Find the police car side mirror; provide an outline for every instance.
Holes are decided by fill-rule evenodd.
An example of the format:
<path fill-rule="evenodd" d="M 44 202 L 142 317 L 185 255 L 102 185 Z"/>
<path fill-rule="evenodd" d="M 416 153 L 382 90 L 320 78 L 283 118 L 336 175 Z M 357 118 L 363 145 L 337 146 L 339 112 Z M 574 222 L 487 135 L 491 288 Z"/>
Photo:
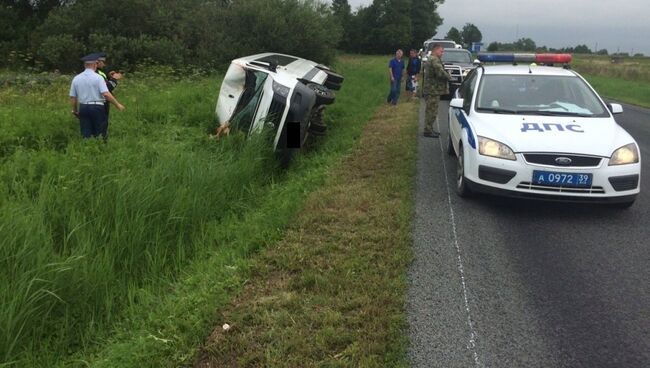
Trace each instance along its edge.
<path fill-rule="evenodd" d="M 452 98 L 450 102 L 450 107 L 457 108 L 461 109 L 464 108 L 464 99 L 462 98 Z"/>
<path fill-rule="evenodd" d="M 476 59 L 474 59 L 473 64 L 474 65 L 478 66 L 479 65 L 481 64 L 480 60 Z"/>
<path fill-rule="evenodd" d="M 608 107 L 612 114 L 619 114 L 623 112 L 623 110 L 622 105 L 613 103 L 609 104 L 608 102 Z"/>

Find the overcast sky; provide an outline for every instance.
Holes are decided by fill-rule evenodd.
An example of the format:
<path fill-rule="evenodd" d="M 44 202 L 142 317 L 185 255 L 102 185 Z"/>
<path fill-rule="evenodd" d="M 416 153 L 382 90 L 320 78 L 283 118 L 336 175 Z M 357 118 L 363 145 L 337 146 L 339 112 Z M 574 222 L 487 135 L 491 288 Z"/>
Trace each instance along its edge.
<path fill-rule="evenodd" d="M 650 57 L 650 0 L 544 0 L 540 1 L 522 0 L 447 0 L 439 8 L 439 13 L 445 19 L 438 30 L 438 37 L 443 37 L 452 26 L 460 30 L 465 23 L 474 23 L 482 33 L 485 46 L 492 41 L 511 42 L 523 37 L 528 37 L 534 40 L 538 46 L 560 47 L 586 44 L 592 51 L 595 47 L 599 49 L 606 48 L 610 53 L 618 51 L 632 53 L 640 52 Z M 348 0 L 354 10 L 360 5 L 368 6 L 373 0 Z"/>

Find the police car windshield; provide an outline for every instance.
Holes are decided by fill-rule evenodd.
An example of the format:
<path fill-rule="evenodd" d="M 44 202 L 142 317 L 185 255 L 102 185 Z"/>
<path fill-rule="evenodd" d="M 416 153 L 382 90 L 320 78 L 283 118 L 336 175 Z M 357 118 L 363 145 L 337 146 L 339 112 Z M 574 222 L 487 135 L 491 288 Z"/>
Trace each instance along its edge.
<path fill-rule="evenodd" d="M 476 107 L 476 111 L 491 112 L 498 110 L 507 110 L 512 111 L 516 114 L 545 115 L 593 117 L 609 117 L 606 108 L 583 80 L 575 76 L 527 75 L 484 75 L 479 86 Z"/>
<path fill-rule="evenodd" d="M 442 63 L 464 63 L 471 64 L 471 57 L 469 53 L 465 51 L 461 50 L 451 50 L 445 49 L 444 53 L 442 56 Z"/>

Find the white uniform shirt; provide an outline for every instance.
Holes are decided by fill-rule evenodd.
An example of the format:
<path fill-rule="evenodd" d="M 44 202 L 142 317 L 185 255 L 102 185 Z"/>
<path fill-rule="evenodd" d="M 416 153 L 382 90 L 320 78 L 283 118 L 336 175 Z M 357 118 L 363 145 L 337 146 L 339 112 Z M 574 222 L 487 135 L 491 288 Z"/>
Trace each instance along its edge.
<path fill-rule="evenodd" d="M 91 69 L 85 69 L 83 72 L 74 77 L 71 86 L 69 95 L 72 97 L 76 97 L 80 104 L 86 104 L 90 102 L 104 102 L 105 100 L 102 94 L 109 91 L 104 80 L 101 76 Z"/>

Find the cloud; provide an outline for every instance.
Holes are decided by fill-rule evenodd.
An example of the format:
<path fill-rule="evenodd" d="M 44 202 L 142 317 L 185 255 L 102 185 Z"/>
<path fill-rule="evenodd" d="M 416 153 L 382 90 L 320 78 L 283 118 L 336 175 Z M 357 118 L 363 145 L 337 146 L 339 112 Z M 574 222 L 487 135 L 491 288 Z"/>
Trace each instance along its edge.
<path fill-rule="evenodd" d="M 483 33 L 484 41 L 510 42 L 522 37 L 529 37 L 539 45 L 555 47 L 575 46 L 579 44 L 585 44 L 589 47 L 607 48 L 610 52 L 642 52 L 650 57 L 650 23 L 647 19 L 650 8 L 647 0 L 625 0 L 616 2 L 609 0 L 549 0 L 541 1 L 519 0 L 446 0 L 439 8 L 439 13 L 444 19 L 444 23 L 438 30 L 438 36 L 443 35 L 453 26 L 459 29 L 466 23 L 474 23 Z M 353 9 L 371 4 L 373 0 L 348 0 Z"/>

